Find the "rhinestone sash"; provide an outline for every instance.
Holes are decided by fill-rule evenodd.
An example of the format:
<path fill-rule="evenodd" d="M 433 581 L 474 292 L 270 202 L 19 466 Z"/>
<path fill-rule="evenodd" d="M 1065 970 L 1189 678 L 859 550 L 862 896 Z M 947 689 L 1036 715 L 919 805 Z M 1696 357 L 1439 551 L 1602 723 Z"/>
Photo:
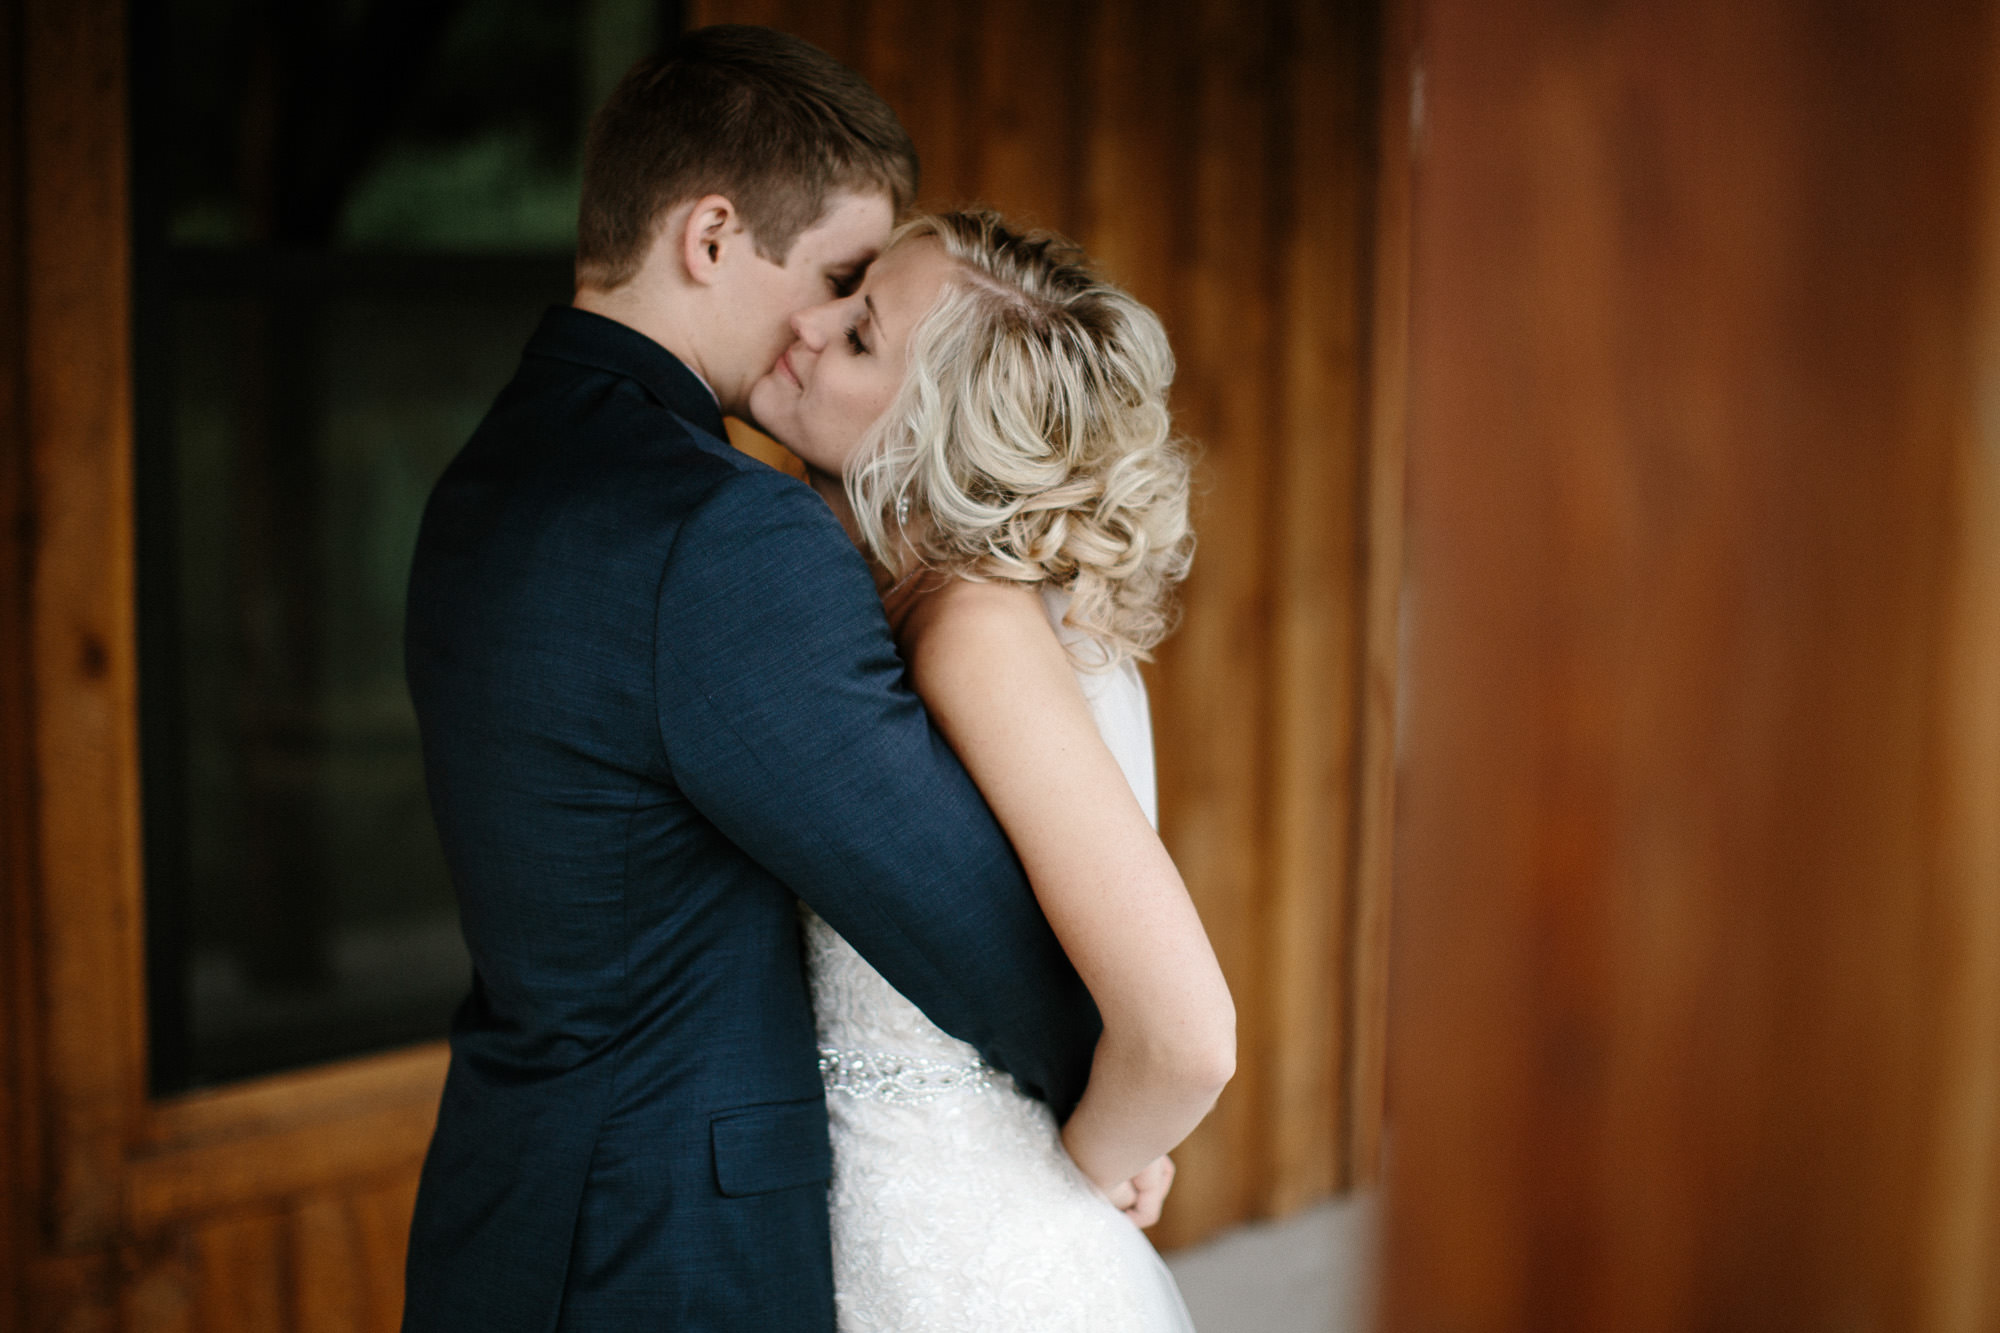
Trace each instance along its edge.
<path fill-rule="evenodd" d="M 899 1105 L 924 1104 L 958 1091 L 983 1089 L 993 1084 L 994 1070 L 982 1060 L 954 1062 L 888 1051 L 820 1048 L 819 1067 L 827 1091 Z"/>

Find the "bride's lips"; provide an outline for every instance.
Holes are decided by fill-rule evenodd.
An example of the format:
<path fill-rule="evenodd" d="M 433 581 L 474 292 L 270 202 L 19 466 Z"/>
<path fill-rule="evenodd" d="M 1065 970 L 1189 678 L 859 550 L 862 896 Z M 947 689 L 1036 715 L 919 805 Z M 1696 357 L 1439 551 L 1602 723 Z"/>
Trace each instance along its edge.
<path fill-rule="evenodd" d="M 802 384 L 790 361 L 790 347 L 781 355 L 777 364 L 787 378 L 791 379 L 795 386 L 802 389 Z"/>

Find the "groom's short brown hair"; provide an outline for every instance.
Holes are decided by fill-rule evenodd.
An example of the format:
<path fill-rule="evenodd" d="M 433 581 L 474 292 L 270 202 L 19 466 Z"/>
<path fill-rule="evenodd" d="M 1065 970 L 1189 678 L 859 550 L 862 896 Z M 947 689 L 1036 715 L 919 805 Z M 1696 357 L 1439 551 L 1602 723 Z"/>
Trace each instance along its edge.
<path fill-rule="evenodd" d="M 823 215 L 829 194 L 838 190 L 887 194 L 898 213 L 914 198 L 918 170 L 914 146 L 891 108 L 858 73 L 803 40 L 768 28 L 720 25 L 693 30 L 631 68 L 595 117 L 586 144 L 578 229 L 577 280 L 580 286 L 610 290 L 636 275 L 663 216 L 674 207 L 713 193 L 731 199 L 761 255 L 781 264 L 797 237 Z"/>

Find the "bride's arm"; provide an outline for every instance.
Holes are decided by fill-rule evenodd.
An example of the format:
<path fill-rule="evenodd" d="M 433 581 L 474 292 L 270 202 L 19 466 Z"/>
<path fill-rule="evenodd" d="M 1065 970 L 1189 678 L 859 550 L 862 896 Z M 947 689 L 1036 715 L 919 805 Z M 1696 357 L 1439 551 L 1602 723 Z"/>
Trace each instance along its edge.
<path fill-rule="evenodd" d="M 992 809 L 1021 859 L 1042 909 L 1101 1010 L 1104 1025 L 1085 1095 L 1063 1130 L 1064 1143 L 1087 1176 L 1108 1194 L 1176 1145 L 1203 1119 L 1234 1070 L 1234 1008 L 1209 941 L 1177 871 L 1096 729 L 1074 674 L 1033 590 L 1016 586 L 954 582 L 929 592 L 895 619 L 914 685 Z"/>

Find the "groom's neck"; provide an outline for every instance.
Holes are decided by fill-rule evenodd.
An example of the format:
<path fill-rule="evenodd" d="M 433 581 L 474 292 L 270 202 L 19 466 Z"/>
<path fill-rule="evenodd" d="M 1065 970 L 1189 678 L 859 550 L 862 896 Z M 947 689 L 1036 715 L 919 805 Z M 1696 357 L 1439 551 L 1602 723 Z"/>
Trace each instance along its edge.
<path fill-rule="evenodd" d="M 586 287 L 577 289 L 572 303 L 578 308 L 609 318 L 630 327 L 665 348 L 715 390 L 714 368 L 706 365 L 701 353 L 701 340 L 688 313 L 660 292 L 647 290 L 636 280 L 613 290 Z"/>

